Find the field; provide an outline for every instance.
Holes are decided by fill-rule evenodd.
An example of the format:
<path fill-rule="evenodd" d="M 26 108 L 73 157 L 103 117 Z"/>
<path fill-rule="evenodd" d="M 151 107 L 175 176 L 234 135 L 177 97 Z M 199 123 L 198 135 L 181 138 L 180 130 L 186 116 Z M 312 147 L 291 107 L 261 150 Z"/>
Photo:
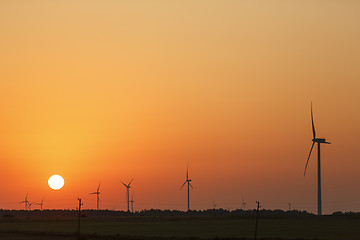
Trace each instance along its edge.
<path fill-rule="evenodd" d="M 254 239 L 255 218 L 251 217 L 244 218 L 234 217 L 183 217 L 119 217 L 115 218 L 101 217 L 91 217 L 82 219 L 81 226 L 82 239 L 155 239 L 159 238 L 168 239 L 187 239 L 192 238 L 211 239 L 218 238 L 222 239 L 227 238 L 240 238 Z M 324 216 L 320 217 L 312 216 L 310 217 L 268 217 L 259 219 L 258 230 L 258 238 L 272 239 L 358 239 L 360 235 L 360 216 Z M 2 218 L 0 224 L 0 239 L 76 239 L 74 233 L 77 229 L 77 221 L 74 219 L 58 219 Z"/>

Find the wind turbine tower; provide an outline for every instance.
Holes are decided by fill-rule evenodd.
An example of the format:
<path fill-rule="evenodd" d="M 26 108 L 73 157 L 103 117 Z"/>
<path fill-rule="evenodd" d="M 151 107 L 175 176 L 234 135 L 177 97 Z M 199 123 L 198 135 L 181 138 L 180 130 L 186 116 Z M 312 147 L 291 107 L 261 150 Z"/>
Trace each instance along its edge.
<path fill-rule="evenodd" d="M 126 187 L 127 191 L 126 193 L 127 203 L 127 211 L 130 212 L 129 203 L 130 203 L 129 196 L 129 191 L 131 187 L 130 184 L 132 183 L 133 179 L 129 182 L 130 183 L 126 185 L 124 182 L 120 182 Z"/>
<path fill-rule="evenodd" d="M 97 190 L 98 191 L 88 194 L 91 195 L 96 194 L 97 196 L 97 210 L 99 210 L 99 206 L 100 198 L 99 199 L 100 192 L 99 191 L 101 183 L 99 183 Z"/>
<path fill-rule="evenodd" d="M 246 204 L 243 199 L 242 197 L 242 210 L 246 211 L 245 210 Z"/>
<path fill-rule="evenodd" d="M 43 207 L 44 197 L 40 203 L 37 203 L 37 205 L 40 205 L 40 209 L 42 212 L 43 208 Z"/>
<path fill-rule="evenodd" d="M 134 206 L 134 201 L 133 196 L 134 198 L 134 193 L 133 193 L 130 201 L 129 201 L 131 204 L 131 210 L 132 214 L 134 211 L 133 204 Z"/>
<path fill-rule="evenodd" d="M 217 205 L 213 199 L 213 209 L 216 209 Z"/>
<path fill-rule="evenodd" d="M 24 203 L 25 205 L 25 211 L 26 211 L 29 204 L 29 201 L 27 200 L 28 196 L 28 194 L 27 194 L 24 201 L 18 202 L 20 203 Z"/>
<path fill-rule="evenodd" d="M 321 173 L 320 148 L 321 144 L 330 144 L 330 142 L 327 142 L 326 139 L 322 138 L 316 138 L 316 134 L 313 117 L 312 103 L 311 105 L 311 115 L 312 127 L 313 137 L 312 141 L 313 141 L 307 160 L 304 172 L 304 176 L 305 176 L 309 160 L 315 143 L 317 143 L 318 147 L 318 191 L 318 215 L 322 215 L 322 209 L 321 190 Z"/>
<path fill-rule="evenodd" d="M 190 187 L 193 188 L 193 187 L 190 182 L 193 180 L 189 179 L 188 172 L 188 167 L 187 165 L 186 180 L 181 187 L 180 190 L 184 187 L 185 184 L 187 184 L 187 208 L 189 212 L 190 209 Z"/>

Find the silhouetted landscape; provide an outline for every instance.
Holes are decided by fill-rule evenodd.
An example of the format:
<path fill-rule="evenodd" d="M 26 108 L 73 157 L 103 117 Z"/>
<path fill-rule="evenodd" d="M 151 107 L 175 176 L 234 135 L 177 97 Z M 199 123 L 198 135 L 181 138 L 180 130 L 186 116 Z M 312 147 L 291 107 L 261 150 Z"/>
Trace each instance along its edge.
<path fill-rule="evenodd" d="M 194 210 L 190 211 L 164 210 L 151 209 L 133 213 L 122 211 L 98 210 L 83 210 L 81 216 L 81 234 L 77 235 L 77 210 L 35 210 L 31 211 L 15 210 L 0 210 L 1 217 L 0 224 L 0 239 L 6 239 L 10 237 L 14 239 L 47 239 L 150 239 L 253 239 L 256 210 L 238 210 L 230 211 L 222 209 L 211 209 L 200 211 Z M 360 213 L 347 212 L 349 213 L 336 212 L 331 215 L 319 216 L 303 211 L 264 210 L 264 209 L 259 212 L 258 239 L 353 239 L 360 234 Z"/>

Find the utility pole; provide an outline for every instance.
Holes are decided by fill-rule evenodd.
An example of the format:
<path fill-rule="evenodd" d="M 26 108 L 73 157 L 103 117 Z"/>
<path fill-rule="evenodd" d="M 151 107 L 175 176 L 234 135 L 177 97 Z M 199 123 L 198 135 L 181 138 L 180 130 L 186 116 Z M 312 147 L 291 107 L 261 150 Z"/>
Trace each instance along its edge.
<path fill-rule="evenodd" d="M 80 202 L 82 201 L 80 200 L 82 199 L 78 198 L 79 204 L 78 211 L 79 209 L 78 220 L 78 235 L 80 235 L 80 226 L 81 212 L 81 206 L 84 204 Z"/>
<path fill-rule="evenodd" d="M 254 239 L 256 240 L 257 238 L 257 232 L 258 218 L 259 210 L 261 206 L 260 207 L 260 202 L 256 201 L 257 205 L 256 221 L 255 228 L 255 235 Z"/>

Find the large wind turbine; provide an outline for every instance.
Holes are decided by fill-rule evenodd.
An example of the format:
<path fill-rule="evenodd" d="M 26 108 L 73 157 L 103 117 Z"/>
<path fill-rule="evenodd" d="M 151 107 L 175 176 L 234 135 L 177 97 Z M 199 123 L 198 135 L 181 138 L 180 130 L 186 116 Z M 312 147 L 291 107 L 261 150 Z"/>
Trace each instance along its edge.
<path fill-rule="evenodd" d="M 96 194 L 97 196 L 97 210 L 99 210 L 99 203 L 100 199 L 99 198 L 100 192 L 99 191 L 101 183 L 99 183 L 97 190 L 98 191 L 88 194 L 91 195 Z"/>
<path fill-rule="evenodd" d="M 129 205 L 130 202 L 129 197 L 129 191 L 131 187 L 130 184 L 132 183 L 133 179 L 129 182 L 130 183 L 126 185 L 125 183 L 121 181 L 121 183 L 125 186 L 127 190 L 126 194 L 127 202 L 127 211 L 130 212 Z"/>
<path fill-rule="evenodd" d="M 313 141 L 307 160 L 304 172 L 304 176 L 305 176 L 308 164 L 313 148 L 316 142 L 318 145 L 318 215 L 322 215 L 322 209 L 321 190 L 321 171 L 320 152 L 320 147 L 322 143 L 325 144 L 330 144 L 330 142 L 326 142 L 326 139 L 322 138 L 316 138 L 316 134 L 313 117 L 312 104 L 311 105 L 311 115 L 312 127 L 313 137 L 312 141 Z"/>
<path fill-rule="evenodd" d="M 193 187 L 190 182 L 193 180 L 189 179 L 188 174 L 188 167 L 187 165 L 186 180 L 181 187 L 180 190 L 184 187 L 185 184 L 187 184 L 187 207 L 189 212 L 190 208 L 190 197 L 189 195 L 190 191 L 190 187 L 193 188 Z"/>
<path fill-rule="evenodd" d="M 25 200 L 18 203 L 25 203 L 25 212 L 27 209 L 27 207 L 29 203 L 28 199 L 27 201 L 28 194 L 26 194 Z"/>

